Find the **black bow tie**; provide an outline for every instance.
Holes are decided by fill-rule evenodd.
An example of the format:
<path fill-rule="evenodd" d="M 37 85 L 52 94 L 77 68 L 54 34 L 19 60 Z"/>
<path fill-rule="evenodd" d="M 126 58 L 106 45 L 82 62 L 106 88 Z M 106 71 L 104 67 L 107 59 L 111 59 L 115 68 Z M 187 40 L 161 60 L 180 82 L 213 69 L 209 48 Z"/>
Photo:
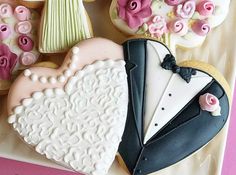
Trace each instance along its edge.
<path fill-rule="evenodd" d="M 167 70 L 172 70 L 173 73 L 178 73 L 188 84 L 191 80 L 192 75 L 196 75 L 196 70 L 192 68 L 180 67 L 176 64 L 176 61 L 174 56 L 170 54 L 167 54 L 164 59 L 162 63 L 161 62 L 161 67 Z"/>

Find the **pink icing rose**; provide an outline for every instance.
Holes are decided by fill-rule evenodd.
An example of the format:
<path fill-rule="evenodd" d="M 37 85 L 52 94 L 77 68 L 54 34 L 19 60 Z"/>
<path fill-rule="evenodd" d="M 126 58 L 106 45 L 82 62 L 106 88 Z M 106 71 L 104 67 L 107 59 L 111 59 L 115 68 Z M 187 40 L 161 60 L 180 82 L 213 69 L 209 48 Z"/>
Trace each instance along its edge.
<path fill-rule="evenodd" d="M 192 25 L 192 29 L 197 35 L 201 36 L 205 36 L 210 32 L 211 28 L 208 23 L 207 21 L 203 20 L 198 20 Z"/>
<path fill-rule="evenodd" d="M 198 5 L 197 3 L 197 8 L 196 8 L 200 15 L 205 16 L 209 16 L 213 14 L 215 7 L 214 3 L 210 0 L 205 0 L 201 1 Z"/>
<path fill-rule="evenodd" d="M 168 26 L 169 31 L 176 34 L 180 36 L 183 36 L 187 34 L 188 30 L 188 26 L 186 21 L 185 20 L 177 19 L 176 20 L 169 22 L 167 26 Z"/>
<path fill-rule="evenodd" d="M 5 40 L 6 39 L 10 36 L 11 32 L 11 31 L 10 27 L 6 24 L 0 24 L 0 40 Z"/>
<path fill-rule="evenodd" d="M 148 22 L 148 27 L 149 33 L 150 33 L 152 37 L 161 37 L 167 30 L 167 25 L 165 19 L 161 16 L 154 16 L 150 22 Z"/>
<path fill-rule="evenodd" d="M 118 0 L 118 7 L 119 17 L 125 21 L 131 29 L 136 28 L 141 26 L 143 22 L 143 19 L 148 17 L 151 16 L 152 12 L 151 7 L 151 0 Z"/>
<path fill-rule="evenodd" d="M 12 7 L 8 4 L 6 3 L 4 3 L 0 5 L 0 18 L 7 18 L 12 16 L 13 15 L 13 11 Z"/>
<path fill-rule="evenodd" d="M 13 70 L 17 62 L 17 55 L 11 52 L 8 46 L 4 44 L 0 44 L 0 79 L 5 80 L 9 80 L 11 77 L 12 70 Z"/>
<path fill-rule="evenodd" d="M 16 32 L 17 32 L 21 34 L 29 34 L 31 31 L 32 30 L 32 26 L 30 22 L 28 21 L 22 21 L 24 22 L 20 22 L 15 25 L 15 28 Z"/>
<path fill-rule="evenodd" d="M 191 0 L 187 0 L 189 1 L 185 1 L 183 4 L 179 4 L 176 8 L 175 10 L 176 16 L 180 17 L 184 19 L 188 19 L 192 17 L 194 13 L 196 8 L 196 4 L 195 1 Z"/>
<path fill-rule="evenodd" d="M 23 21 L 25 21 L 30 19 L 31 13 L 29 9 L 23 6 L 17 6 L 15 9 L 14 14 L 18 20 Z"/>
<path fill-rule="evenodd" d="M 185 0 L 165 0 L 165 3 L 171 6 L 175 6 L 183 2 Z"/>
<path fill-rule="evenodd" d="M 205 94 L 201 96 L 200 95 L 199 102 L 201 109 L 209 112 L 215 112 L 219 107 L 219 101 L 217 97 L 212 94 L 208 93 Z"/>
<path fill-rule="evenodd" d="M 21 54 L 20 59 L 21 64 L 27 66 L 34 64 L 37 60 L 37 57 L 35 56 L 36 55 L 30 52 L 25 52 Z"/>
<path fill-rule="evenodd" d="M 29 37 L 25 35 L 22 35 L 18 37 L 18 44 L 19 48 L 26 52 L 28 52 L 32 50 L 34 46 L 34 44 L 33 40 Z"/>

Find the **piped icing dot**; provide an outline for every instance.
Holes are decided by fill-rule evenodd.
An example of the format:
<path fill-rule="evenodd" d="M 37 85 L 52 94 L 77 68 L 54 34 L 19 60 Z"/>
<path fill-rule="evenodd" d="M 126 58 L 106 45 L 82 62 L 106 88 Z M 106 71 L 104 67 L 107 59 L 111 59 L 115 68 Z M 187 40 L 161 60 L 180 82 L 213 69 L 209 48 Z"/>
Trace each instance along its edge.
<path fill-rule="evenodd" d="M 58 77 L 58 81 L 61 83 L 64 83 L 66 79 L 66 77 L 62 75 Z"/>
<path fill-rule="evenodd" d="M 40 79 L 39 79 L 41 83 L 45 84 L 46 82 L 47 84 L 47 78 L 45 77 L 40 77 Z"/>
<path fill-rule="evenodd" d="M 22 35 L 18 37 L 18 44 L 19 48 L 26 52 L 28 52 L 32 50 L 34 46 L 34 44 L 33 40 L 29 37 L 25 35 Z"/>
<path fill-rule="evenodd" d="M 196 5 L 195 1 L 191 0 L 187 0 L 189 1 L 185 1 L 184 3 L 180 4 L 177 6 L 176 7 L 175 12 L 176 16 L 177 16 L 184 19 L 190 19 L 193 15 L 196 9 Z"/>
<path fill-rule="evenodd" d="M 28 69 L 27 68 L 24 72 L 24 76 L 29 77 L 31 75 L 31 71 Z"/>
<path fill-rule="evenodd" d="M 29 20 L 31 15 L 30 10 L 24 6 L 17 6 L 15 9 L 14 14 L 18 20 L 23 21 Z"/>
<path fill-rule="evenodd" d="M 65 70 L 64 74 L 66 77 L 70 77 L 72 74 L 71 70 L 67 69 L 69 70 Z"/>
<path fill-rule="evenodd" d="M 209 0 L 205 0 L 201 1 L 201 2 L 197 4 L 197 8 L 196 9 L 199 13 L 200 15 L 204 16 L 208 16 L 212 15 L 215 9 L 215 3 L 214 5 L 213 1 Z"/>
<path fill-rule="evenodd" d="M 79 57 L 77 55 L 73 55 L 72 58 L 72 62 L 75 62 L 79 60 Z"/>
<path fill-rule="evenodd" d="M 20 57 L 20 61 L 22 65 L 28 66 L 34 64 L 37 60 L 37 59 L 36 55 L 30 52 L 23 52 Z"/>
<path fill-rule="evenodd" d="M 21 34 L 29 34 L 31 32 L 32 28 L 32 26 L 30 22 L 28 21 L 24 21 L 22 22 L 18 22 L 15 26 L 16 33 L 17 32 Z"/>
<path fill-rule="evenodd" d="M 10 29 L 9 25 L 5 24 L 0 24 L 0 40 L 4 40 L 8 38 L 9 37 L 11 33 L 11 29 Z"/>
<path fill-rule="evenodd" d="M 180 36 L 183 36 L 187 34 L 188 30 L 188 26 L 186 21 L 185 20 L 177 19 L 176 20 L 169 22 L 167 26 L 168 26 L 169 31 L 176 34 Z"/>
<path fill-rule="evenodd" d="M 38 75 L 34 74 L 33 73 L 30 77 L 30 79 L 34 82 L 36 82 L 38 79 Z"/>
<path fill-rule="evenodd" d="M 211 28 L 207 21 L 203 20 L 198 20 L 192 25 L 192 29 L 197 35 L 201 36 L 205 36 L 210 32 Z"/>
<path fill-rule="evenodd" d="M 74 47 L 72 50 L 73 54 L 78 54 L 80 50 L 79 47 Z"/>
<path fill-rule="evenodd" d="M 175 6 L 183 2 L 183 0 L 165 0 L 165 3 L 171 6 Z"/>
<path fill-rule="evenodd" d="M 49 80 L 50 83 L 53 84 L 57 83 L 57 82 L 56 78 L 52 77 L 50 77 Z"/>

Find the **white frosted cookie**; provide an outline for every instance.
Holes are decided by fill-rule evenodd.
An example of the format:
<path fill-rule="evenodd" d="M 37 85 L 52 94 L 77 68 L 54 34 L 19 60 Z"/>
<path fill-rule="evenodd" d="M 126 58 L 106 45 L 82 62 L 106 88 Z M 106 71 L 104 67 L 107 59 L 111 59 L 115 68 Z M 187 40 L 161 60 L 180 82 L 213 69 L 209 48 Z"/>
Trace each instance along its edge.
<path fill-rule="evenodd" d="M 113 0 L 110 9 L 110 16 L 113 23 L 118 29 L 127 34 L 132 35 L 140 35 L 149 36 L 160 40 L 168 44 L 170 43 L 171 48 L 175 48 L 176 45 L 186 48 L 192 48 L 201 45 L 210 31 L 222 23 L 226 17 L 229 9 L 230 0 L 157 0 Z"/>
<path fill-rule="evenodd" d="M 68 53 L 62 66 L 56 70 L 45 68 L 32 68 L 25 70 L 23 74 L 16 80 L 11 89 L 8 98 L 9 122 L 27 144 L 34 148 L 39 153 L 51 159 L 64 166 L 81 173 L 92 175 L 105 175 L 114 160 L 124 130 L 127 112 L 128 100 L 128 89 L 125 66 L 122 47 L 106 39 L 95 38 L 95 39 L 86 40 L 77 45 Z"/>

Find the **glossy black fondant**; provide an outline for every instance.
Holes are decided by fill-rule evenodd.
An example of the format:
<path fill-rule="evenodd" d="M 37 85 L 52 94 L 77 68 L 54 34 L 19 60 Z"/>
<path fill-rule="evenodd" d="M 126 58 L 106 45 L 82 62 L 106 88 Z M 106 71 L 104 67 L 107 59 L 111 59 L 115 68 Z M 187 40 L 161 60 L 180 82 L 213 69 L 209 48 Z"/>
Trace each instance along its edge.
<path fill-rule="evenodd" d="M 128 77 L 129 93 L 129 98 L 128 115 L 124 134 L 119 148 L 119 152 L 131 174 L 136 175 L 145 175 L 159 170 L 169 166 L 181 160 L 195 152 L 210 141 L 223 127 L 227 120 L 229 112 L 229 104 L 227 96 L 220 84 L 215 79 L 210 83 L 197 95 L 164 127 L 157 133 L 145 144 L 143 144 L 143 124 L 145 93 L 146 56 L 147 39 L 134 39 L 128 41 L 123 44 Z M 198 100 L 199 96 L 208 92 L 219 98 L 220 104 L 222 109 L 220 117 L 214 117 L 208 112 L 201 110 Z"/>

